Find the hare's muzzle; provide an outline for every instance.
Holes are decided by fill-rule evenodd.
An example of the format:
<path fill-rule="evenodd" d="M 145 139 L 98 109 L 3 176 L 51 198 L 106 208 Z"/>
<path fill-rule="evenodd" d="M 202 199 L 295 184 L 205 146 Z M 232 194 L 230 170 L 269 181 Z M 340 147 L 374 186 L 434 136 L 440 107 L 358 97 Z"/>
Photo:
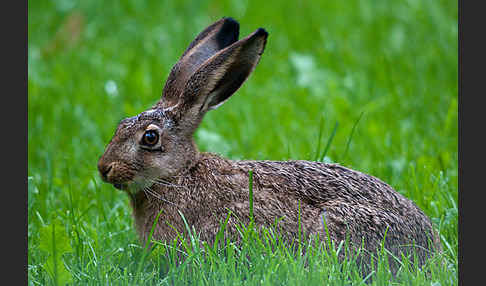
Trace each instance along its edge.
<path fill-rule="evenodd" d="M 130 169 L 128 165 L 118 161 L 111 161 L 103 160 L 103 156 L 99 161 L 97 166 L 101 177 L 103 181 L 112 184 L 116 189 L 124 190 L 129 185 L 133 178 L 134 174 L 133 170 Z"/>
<path fill-rule="evenodd" d="M 104 163 L 100 160 L 98 163 L 98 169 L 101 177 L 105 182 L 109 182 L 108 177 L 109 179 L 109 174 L 113 167 L 114 162 L 107 164 L 102 164 Z"/>

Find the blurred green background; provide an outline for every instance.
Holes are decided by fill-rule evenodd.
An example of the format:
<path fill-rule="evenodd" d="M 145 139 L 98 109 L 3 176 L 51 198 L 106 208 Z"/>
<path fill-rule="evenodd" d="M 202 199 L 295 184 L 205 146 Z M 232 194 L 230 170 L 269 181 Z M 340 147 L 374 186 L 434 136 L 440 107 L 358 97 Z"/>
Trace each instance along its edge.
<path fill-rule="evenodd" d="M 193 38 L 205 27 L 224 16 L 231 16 L 240 22 L 240 39 L 261 26 L 269 32 L 267 46 L 259 64 L 248 80 L 224 106 L 207 114 L 195 137 L 201 150 L 219 153 L 234 159 L 284 160 L 293 159 L 320 160 L 327 146 L 325 161 L 334 162 L 378 177 L 418 204 L 439 228 L 452 265 L 444 271 L 453 277 L 457 270 L 457 182 L 458 6 L 456 1 L 357 1 L 248 1 L 56 1 L 28 1 L 28 192 L 29 284 L 49 283 L 45 264 L 50 253 L 43 248 L 42 230 L 58 221 L 65 228 L 67 242 L 73 249 L 63 260 L 74 282 L 97 281 L 84 277 L 92 275 L 92 262 L 108 273 L 113 261 L 129 263 L 130 252 L 122 254 L 117 250 L 138 244 L 132 224 L 131 211 L 127 197 L 99 179 L 96 164 L 120 119 L 138 114 L 159 100 L 167 74 Z"/>

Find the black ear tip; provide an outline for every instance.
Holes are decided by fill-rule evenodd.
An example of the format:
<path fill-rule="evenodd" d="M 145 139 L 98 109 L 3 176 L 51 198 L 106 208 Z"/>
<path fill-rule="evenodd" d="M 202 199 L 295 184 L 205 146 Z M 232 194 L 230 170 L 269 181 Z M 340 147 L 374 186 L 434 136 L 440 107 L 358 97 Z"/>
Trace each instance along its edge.
<path fill-rule="evenodd" d="M 226 25 L 226 23 L 227 23 L 234 26 L 239 26 L 238 20 L 237 22 L 234 18 L 230 17 L 224 17 L 222 18 Z"/>
<path fill-rule="evenodd" d="M 220 49 L 222 49 L 230 45 L 238 40 L 239 34 L 239 24 L 237 21 L 230 17 L 224 17 L 221 21 L 223 22 L 221 27 L 216 37 L 216 41 L 218 44 Z"/>
<path fill-rule="evenodd" d="M 227 33 L 239 34 L 239 24 L 237 21 L 230 17 L 226 17 L 228 18 L 224 18 L 224 21 L 222 29 L 223 30 Z"/>
<path fill-rule="evenodd" d="M 259 36 L 263 36 L 265 38 L 269 37 L 268 36 L 268 32 L 263 28 L 258 28 L 256 32 L 255 31 L 255 35 Z"/>
<path fill-rule="evenodd" d="M 224 17 L 222 18 L 223 24 L 221 30 L 228 34 L 236 34 L 236 38 L 238 38 L 239 32 L 239 22 L 234 19 L 235 18 L 229 17 Z"/>

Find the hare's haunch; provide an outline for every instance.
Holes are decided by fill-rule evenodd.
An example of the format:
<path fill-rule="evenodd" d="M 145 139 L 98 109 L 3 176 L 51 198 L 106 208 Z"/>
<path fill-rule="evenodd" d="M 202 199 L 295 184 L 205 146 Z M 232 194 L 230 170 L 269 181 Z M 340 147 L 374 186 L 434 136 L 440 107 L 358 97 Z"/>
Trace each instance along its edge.
<path fill-rule="evenodd" d="M 303 233 L 307 235 L 319 234 L 322 239 L 326 238 L 325 223 L 331 239 L 339 242 L 347 238 L 356 249 L 362 246 L 365 253 L 373 253 L 380 247 L 386 232 L 385 247 L 398 257 L 413 247 L 421 263 L 435 251 L 440 250 L 440 243 L 429 219 L 416 205 L 377 178 L 334 164 L 305 161 L 233 161 L 208 153 L 199 152 L 192 137 L 206 112 L 223 104 L 245 81 L 258 63 L 264 50 L 268 34 L 262 27 L 239 41 L 239 24 L 231 18 L 223 18 L 208 27 L 197 36 L 172 69 L 165 85 L 162 97 L 156 105 L 136 116 L 122 120 L 98 163 L 98 169 L 103 180 L 128 193 L 131 198 L 137 231 L 144 243 L 158 213 L 163 210 L 153 235 L 156 240 L 168 241 L 187 230 L 179 212 L 183 214 L 188 224 L 196 230 L 202 240 L 213 242 L 222 222 L 231 210 L 231 214 L 226 230 L 226 238 L 235 240 L 239 238 L 235 225 L 240 222 L 249 222 L 249 171 L 253 169 L 254 220 L 257 226 L 273 226 L 278 219 L 277 229 L 289 241 L 299 236 L 299 214 Z"/>

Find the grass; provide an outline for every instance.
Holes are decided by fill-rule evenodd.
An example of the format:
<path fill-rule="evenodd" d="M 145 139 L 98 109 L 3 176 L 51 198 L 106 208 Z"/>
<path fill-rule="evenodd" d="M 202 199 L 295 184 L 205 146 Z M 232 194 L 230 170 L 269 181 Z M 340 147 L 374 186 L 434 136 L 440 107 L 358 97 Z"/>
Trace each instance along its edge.
<path fill-rule="evenodd" d="M 95 166 L 120 119 L 142 112 L 158 100 L 165 80 L 172 66 L 199 31 L 222 16 L 232 16 L 241 23 L 240 38 L 261 26 L 270 33 L 265 53 L 251 77 L 225 105 L 207 114 L 196 134 L 196 140 L 201 150 L 220 153 L 233 159 L 262 159 L 277 160 L 300 159 L 331 161 L 379 177 L 418 205 L 431 219 L 440 232 L 444 253 L 421 270 L 405 266 L 393 283 L 411 285 L 457 285 L 458 208 L 457 105 L 458 78 L 457 57 L 457 2 L 445 1 L 251 1 L 114 1 L 28 1 L 28 277 L 30 285 L 90 284 L 130 285 L 136 282 L 149 284 L 258 285 L 359 284 L 363 282 L 352 261 L 340 263 L 336 259 L 337 248 L 308 243 L 305 257 L 293 254 L 283 245 L 276 244 L 270 229 L 255 233 L 241 228 L 247 240 L 240 249 L 229 243 L 212 246 L 197 244 L 197 233 L 168 245 L 158 245 L 147 257 L 136 236 L 127 197 L 101 181 Z M 390 277 L 385 263 L 379 263 L 367 281 L 375 285 L 388 285 Z M 176 258 L 181 254 L 187 258 L 182 262 Z"/>

